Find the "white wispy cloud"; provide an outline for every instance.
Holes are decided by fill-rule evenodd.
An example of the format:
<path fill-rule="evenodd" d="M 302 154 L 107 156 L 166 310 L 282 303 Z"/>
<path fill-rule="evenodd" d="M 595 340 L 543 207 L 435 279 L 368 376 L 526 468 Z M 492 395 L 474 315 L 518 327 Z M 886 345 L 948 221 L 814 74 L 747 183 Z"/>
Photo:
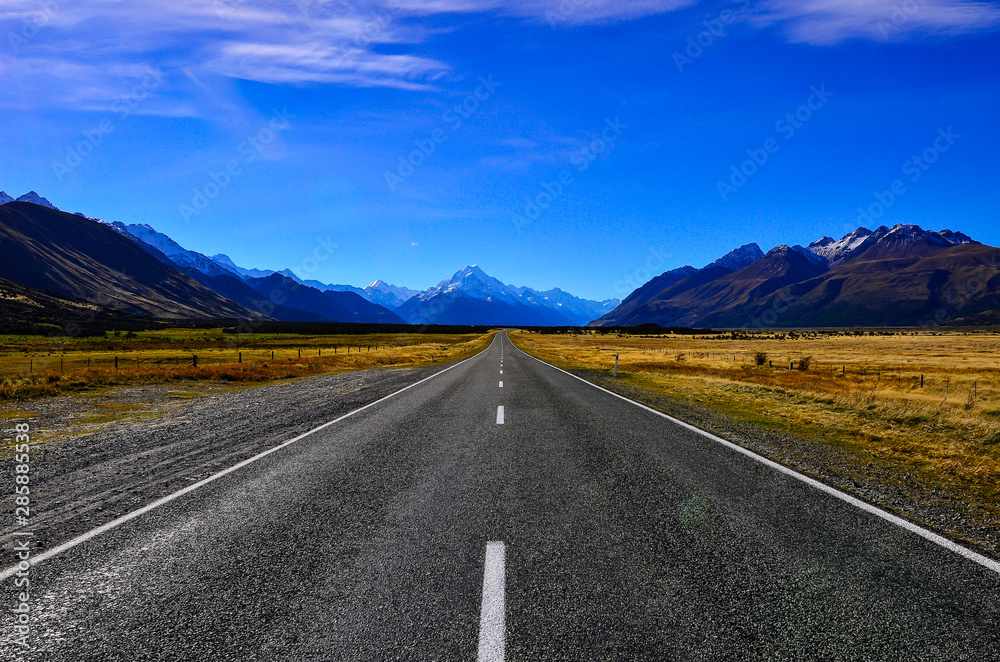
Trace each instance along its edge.
<path fill-rule="evenodd" d="M 691 4 L 694 0 L 386 0 L 44 0 L 5 0 L 0 7 L 0 35 L 7 34 L 7 51 L 0 49 L 0 70 L 16 80 L 0 106 L 23 109 L 53 106 L 100 109 L 135 85 L 145 67 L 154 67 L 202 80 L 239 79 L 276 84 L 339 84 L 362 87 L 378 86 L 409 90 L 433 89 L 438 81 L 452 72 L 449 63 L 404 51 L 423 43 L 433 34 L 423 20 L 430 16 L 489 12 L 552 24 L 553 28 L 624 20 L 667 11 Z M 137 113 L 174 115 L 195 112 L 196 105 L 183 93 L 169 87 L 157 90 L 157 102 L 144 103 Z"/>
<path fill-rule="evenodd" d="M 549 167 L 563 167 L 568 164 L 572 155 L 586 148 L 593 137 L 563 135 L 547 129 L 540 129 L 527 136 L 511 136 L 493 142 L 490 154 L 480 158 L 480 163 L 484 168 L 523 172 L 528 171 L 539 165 Z"/>
<path fill-rule="evenodd" d="M 832 44 L 855 38 L 882 40 L 896 40 L 921 37 L 963 34 L 1000 27 L 1000 8 L 990 4 L 969 0 L 766 0 L 759 15 L 760 25 L 781 25 L 791 41 L 816 44 Z"/>
<path fill-rule="evenodd" d="M 26 108 L 72 104 L 79 108 L 104 105 L 132 87 L 146 66 L 187 72 L 201 78 L 226 77 L 269 83 L 333 83 L 413 89 L 427 88 L 450 69 L 446 63 L 421 56 L 379 52 L 385 45 L 418 44 L 426 39 L 427 32 L 401 12 L 389 13 L 378 7 L 363 9 L 342 0 L 318 0 L 279 2 L 260 0 L 90 0 L 86 2 L 23 0 L 7 0 L 0 11 L 0 35 L 7 35 L 5 49 L 0 48 L 0 69 L 17 80 L 0 104 L 7 107 Z M 179 96 L 173 109 L 166 103 L 144 104 L 143 113 L 172 114 L 191 105 Z M 169 96 L 170 90 L 163 89 L 158 94 Z"/>
<path fill-rule="evenodd" d="M 132 89 L 147 67 L 163 68 L 168 76 L 181 72 L 208 81 L 236 79 L 276 84 L 332 84 L 412 90 L 433 89 L 445 78 L 454 76 L 450 64 L 416 52 L 435 32 L 427 18 L 489 12 L 559 29 L 625 21 L 693 6 L 698 0 L 343 0 L 4 0 L 0 7 L 0 71 L 8 80 L 0 107 L 26 109 L 49 107 L 99 108 Z M 792 41 L 829 44 L 852 38 L 900 39 L 926 35 L 961 34 L 1000 26 L 1000 7 L 974 0 L 762 0 L 755 7 L 759 27 L 781 27 Z M 186 92 L 167 86 L 156 91 L 156 100 L 143 104 L 138 113 L 174 115 L 199 112 Z"/>
<path fill-rule="evenodd" d="M 402 11 L 418 13 L 467 13 L 491 11 L 528 18 L 541 22 L 549 23 L 554 28 L 577 25 L 618 22 L 668 12 L 696 4 L 697 0 L 485 0 L 392 0 L 394 5 Z"/>

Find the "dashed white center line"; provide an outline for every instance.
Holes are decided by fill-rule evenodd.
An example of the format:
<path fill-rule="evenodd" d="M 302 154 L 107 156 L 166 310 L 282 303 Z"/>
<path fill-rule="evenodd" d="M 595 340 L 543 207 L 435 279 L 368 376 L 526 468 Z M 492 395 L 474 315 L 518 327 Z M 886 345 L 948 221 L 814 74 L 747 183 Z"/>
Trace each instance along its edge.
<path fill-rule="evenodd" d="M 486 549 L 477 662 L 503 662 L 505 658 L 505 544 L 501 541 L 492 541 L 487 543 Z"/>
<path fill-rule="evenodd" d="M 503 388 L 503 381 L 501 381 L 503 380 L 499 381 L 499 388 Z"/>
<path fill-rule="evenodd" d="M 498 406 L 496 424 L 504 424 L 504 406 Z"/>
<path fill-rule="evenodd" d="M 500 373 L 501 374 L 503 374 L 503 370 L 501 368 Z"/>

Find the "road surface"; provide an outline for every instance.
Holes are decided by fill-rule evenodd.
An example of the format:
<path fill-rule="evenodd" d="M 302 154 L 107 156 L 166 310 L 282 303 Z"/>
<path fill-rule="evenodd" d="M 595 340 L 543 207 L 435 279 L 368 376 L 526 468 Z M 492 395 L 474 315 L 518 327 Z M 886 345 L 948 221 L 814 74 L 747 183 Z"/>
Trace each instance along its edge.
<path fill-rule="evenodd" d="M 30 651 L 15 643 L 11 612 L 0 627 L 0 660 L 531 660 L 991 660 L 1000 652 L 1000 573 L 791 475 L 525 355 L 500 333 L 487 350 L 451 368 L 43 559 L 30 569 Z M 5 599 L 15 593 L 10 576 L 3 578 Z"/>

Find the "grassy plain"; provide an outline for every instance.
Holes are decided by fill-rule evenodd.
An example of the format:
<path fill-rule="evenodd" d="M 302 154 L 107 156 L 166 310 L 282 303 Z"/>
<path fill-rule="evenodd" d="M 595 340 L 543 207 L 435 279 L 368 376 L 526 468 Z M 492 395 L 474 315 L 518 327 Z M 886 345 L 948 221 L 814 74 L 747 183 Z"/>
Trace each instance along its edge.
<path fill-rule="evenodd" d="M 80 391 L 109 386 L 180 381 L 259 382 L 315 374 L 391 366 L 421 366 L 470 356 L 490 342 L 493 334 L 374 334 L 313 336 L 293 334 L 227 334 L 221 329 L 170 329 L 69 339 L 34 336 L 0 336 L 0 401 Z"/>
<path fill-rule="evenodd" d="M 809 438 L 912 471 L 936 485 L 997 504 L 1000 493 L 1000 334 L 985 332 L 776 332 L 745 334 L 639 336 L 608 334 L 543 334 L 520 331 L 510 335 L 517 346 L 562 368 L 610 372 L 619 353 L 619 379 L 691 405 L 719 410 L 739 420 Z"/>

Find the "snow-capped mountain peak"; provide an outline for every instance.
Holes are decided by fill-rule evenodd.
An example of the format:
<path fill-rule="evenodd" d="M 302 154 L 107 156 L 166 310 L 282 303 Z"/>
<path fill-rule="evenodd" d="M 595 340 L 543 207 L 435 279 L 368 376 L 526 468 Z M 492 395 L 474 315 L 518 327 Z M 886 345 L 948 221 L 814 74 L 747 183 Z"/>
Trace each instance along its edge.
<path fill-rule="evenodd" d="M 979 243 L 962 233 L 948 230 L 936 231 L 928 231 L 915 224 L 898 224 L 890 228 L 882 226 L 873 231 L 861 227 L 835 241 L 828 237 L 812 242 L 807 248 L 813 253 L 826 259 L 833 267 L 868 249 L 877 242 L 882 250 L 890 250 L 908 245 L 923 244 L 942 247 L 963 244 L 975 244 Z"/>
<path fill-rule="evenodd" d="M 827 262 L 826 258 L 817 254 L 811 250 L 800 245 L 793 245 L 789 250 L 803 257 L 811 263 L 819 265 Z"/>
<path fill-rule="evenodd" d="M 0 191 L 0 205 L 6 204 L 10 202 L 14 202 L 16 200 L 10 196 L 4 191 Z"/>
<path fill-rule="evenodd" d="M 978 244 L 981 243 L 975 240 L 961 232 L 955 232 L 948 229 L 945 229 L 934 233 L 950 242 L 953 245 Z"/>
<path fill-rule="evenodd" d="M 486 300 L 490 298 L 508 303 L 518 303 L 518 289 L 507 285 L 485 273 L 478 265 L 470 265 L 455 273 L 451 278 L 440 282 L 437 286 L 429 289 L 419 295 L 425 299 L 443 293 L 451 293 L 460 292 L 476 299 Z"/>
<path fill-rule="evenodd" d="M 114 221 L 110 225 L 122 233 L 154 248 L 165 256 L 174 264 L 182 268 L 192 268 L 209 276 L 224 275 L 233 276 L 237 275 L 229 269 L 221 266 L 203 254 L 186 249 L 168 236 L 156 230 L 147 224 L 125 224 L 119 221 Z"/>
<path fill-rule="evenodd" d="M 828 236 L 809 244 L 808 249 L 813 253 L 828 260 L 829 264 L 836 264 L 847 258 L 865 243 L 873 233 L 866 228 L 860 227 L 854 231 L 835 241 Z"/>
<path fill-rule="evenodd" d="M 756 243 L 750 243 L 733 250 L 722 257 L 707 265 L 705 269 L 716 267 L 722 267 L 732 271 L 737 271 L 764 257 L 764 253 Z"/>
<path fill-rule="evenodd" d="M 453 276 L 450 282 L 465 281 L 474 280 L 482 282 L 488 282 L 493 279 L 489 276 L 477 265 L 473 264 L 462 269 Z"/>
<path fill-rule="evenodd" d="M 26 202 L 47 207 L 54 210 L 59 210 L 52 203 L 45 198 L 41 196 L 33 190 L 15 199 L 18 202 Z"/>
<path fill-rule="evenodd" d="M 274 272 L 286 277 L 300 284 L 306 283 L 291 270 L 291 269 L 287 268 L 282 270 Z"/>
<path fill-rule="evenodd" d="M 269 276 L 275 272 L 272 270 L 250 269 L 238 266 L 234 263 L 230 257 L 224 254 L 217 254 L 210 257 L 210 260 L 216 264 L 244 278 L 263 278 Z"/>
<path fill-rule="evenodd" d="M 419 292 L 405 287 L 397 286 L 387 283 L 380 279 L 378 279 L 363 288 L 364 296 L 370 301 L 394 310 L 411 298 L 419 294 Z"/>
<path fill-rule="evenodd" d="M 155 248 L 172 260 L 183 255 L 187 251 L 175 241 L 166 235 L 157 231 L 147 224 L 125 224 L 119 221 L 115 221 L 110 224 L 125 234 L 130 235 Z"/>

